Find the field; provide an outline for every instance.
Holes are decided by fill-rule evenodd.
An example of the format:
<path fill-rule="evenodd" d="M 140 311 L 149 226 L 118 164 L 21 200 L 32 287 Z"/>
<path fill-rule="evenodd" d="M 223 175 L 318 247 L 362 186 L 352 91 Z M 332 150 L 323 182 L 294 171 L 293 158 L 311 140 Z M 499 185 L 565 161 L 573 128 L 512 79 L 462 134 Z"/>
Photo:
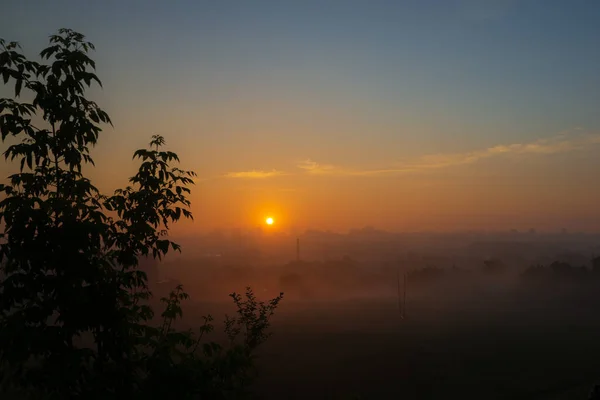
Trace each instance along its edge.
<path fill-rule="evenodd" d="M 435 399 L 450 398 L 473 399 L 586 399 L 594 383 L 600 380 L 600 322 L 593 303 L 562 296 L 531 296 L 512 292 L 493 297 L 462 298 L 454 301 L 442 301 L 444 295 L 409 297 L 406 320 L 399 319 L 397 299 L 391 296 L 368 299 L 325 301 L 284 301 L 273 323 L 274 336 L 261 349 L 259 361 L 260 375 L 254 389 L 263 399 Z M 208 311 L 219 317 L 226 309 L 221 305 L 196 303 L 187 308 L 188 317 Z"/>

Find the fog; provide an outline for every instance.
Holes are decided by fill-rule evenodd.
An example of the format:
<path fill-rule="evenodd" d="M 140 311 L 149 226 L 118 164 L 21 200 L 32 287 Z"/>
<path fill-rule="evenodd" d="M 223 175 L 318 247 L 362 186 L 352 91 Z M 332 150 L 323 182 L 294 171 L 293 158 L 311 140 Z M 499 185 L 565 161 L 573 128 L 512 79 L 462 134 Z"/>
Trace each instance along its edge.
<path fill-rule="evenodd" d="M 585 397 L 600 374 L 600 361 L 592 354 L 600 349 L 597 307 L 600 303 L 600 264 L 592 259 L 600 253 L 598 235 L 524 232 L 435 234 L 431 233 L 395 234 L 366 228 L 343 234 L 309 231 L 299 235 L 232 232 L 182 238 L 183 253 L 157 264 L 145 263 L 157 298 L 180 282 L 192 297 L 184 307 L 183 327 L 198 327 L 201 315 L 212 314 L 217 321 L 234 310 L 227 295 L 250 286 L 262 301 L 284 292 L 284 301 L 273 318 L 272 337 L 259 352 L 258 365 L 261 372 L 255 390 L 264 399 L 436 398 L 460 394 L 460 398 L 560 399 Z"/>

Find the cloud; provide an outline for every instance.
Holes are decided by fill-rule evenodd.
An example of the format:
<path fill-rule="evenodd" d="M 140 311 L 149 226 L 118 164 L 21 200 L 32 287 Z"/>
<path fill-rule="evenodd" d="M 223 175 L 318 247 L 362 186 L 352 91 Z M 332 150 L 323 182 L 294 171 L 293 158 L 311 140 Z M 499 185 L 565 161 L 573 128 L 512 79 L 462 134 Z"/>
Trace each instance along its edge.
<path fill-rule="evenodd" d="M 309 159 L 298 164 L 297 167 L 304 170 L 306 173 L 316 175 L 326 175 L 349 176 L 358 176 L 381 175 L 397 173 L 401 170 L 397 169 L 389 169 L 367 170 L 348 169 L 348 168 L 341 167 L 328 164 L 321 164 Z"/>
<path fill-rule="evenodd" d="M 600 143 L 600 135 L 581 135 L 578 137 L 570 137 L 564 133 L 553 138 L 547 139 L 542 139 L 528 143 L 518 143 L 506 145 L 498 145 L 484 149 L 465 153 L 428 155 L 423 157 L 417 162 L 410 166 L 413 169 L 435 169 L 474 163 L 484 159 L 499 156 L 531 154 L 532 155 L 549 155 L 585 149 L 589 146 Z"/>
<path fill-rule="evenodd" d="M 316 175 L 324 174 L 328 174 L 337 173 L 341 172 L 339 168 L 332 165 L 324 164 L 320 164 L 309 159 L 298 164 L 297 167 L 301 169 L 310 174 L 318 174 Z"/>
<path fill-rule="evenodd" d="M 462 153 L 443 153 L 426 155 L 419 157 L 412 161 L 397 163 L 386 168 L 374 169 L 355 169 L 336 165 L 319 163 L 311 159 L 305 160 L 297 164 L 297 168 L 301 169 L 305 174 L 321 176 L 383 176 L 425 172 L 458 166 L 472 164 L 491 158 L 521 155 L 550 155 L 581 150 L 600 143 L 600 134 L 582 134 L 580 127 L 570 131 L 562 132 L 552 138 L 542 139 L 526 143 L 501 144 L 486 148 Z M 254 170 L 228 173 L 223 176 L 227 178 L 250 179 L 263 179 L 289 175 L 290 173 L 273 169 L 272 171 Z"/>
<path fill-rule="evenodd" d="M 262 179 L 269 178 L 286 175 L 286 173 L 282 171 L 274 170 L 269 171 L 255 170 L 250 171 L 232 172 L 225 174 L 225 177 L 230 178 L 258 179 Z"/>
<path fill-rule="evenodd" d="M 534 155 L 550 155 L 585 149 L 592 145 L 600 144 L 600 134 L 593 134 L 572 136 L 562 133 L 553 138 L 539 140 L 527 143 L 517 143 L 505 145 L 498 145 L 483 149 L 461 153 L 443 153 L 422 156 L 414 161 L 397 164 L 389 168 L 368 170 L 351 169 L 327 164 L 321 164 L 309 159 L 296 166 L 309 174 L 316 175 L 359 176 L 377 176 L 424 172 L 457 166 L 471 164 L 494 157 L 529 154 Z"/>

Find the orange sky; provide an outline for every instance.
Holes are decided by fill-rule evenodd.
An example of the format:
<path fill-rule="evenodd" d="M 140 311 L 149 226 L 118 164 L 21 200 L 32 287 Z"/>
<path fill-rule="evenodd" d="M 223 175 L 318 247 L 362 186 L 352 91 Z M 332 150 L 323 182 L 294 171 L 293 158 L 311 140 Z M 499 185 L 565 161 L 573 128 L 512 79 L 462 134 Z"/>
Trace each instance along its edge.
<path fill-rule="evenodd" d="M 365 167 L 329 166 L 307 162 L 287 163 L 276 169 L 229 171 L 222 162 L 223 169 L 202 167 L 207 164 L 201 157 L 209 152 L 200 150 L 195 158 L 191 146 L 182 141 L 170 140 L 171 148 L 182 156 L 184 167 L 196 170 L 200 174 L 192 195 L 195 222 L 181 224 L 176 231 L 183 232 L 262 226 L 266 217 L 271 216 L 277 220 L 274 229 L 284 230 L 312 228 L 342 230 L 369 225 L 391 230 L 520 229 L 557 230 L 563 227 L 573 230 L 595 230 L 600 219 L 596 204 L 600 194 L 596 182 L 598 167 L 597 136 L 575 132 L 551 141 L 503 148 L 473 151 L 463 154 L 440 154 L 433 157 L 413 156 L 414 161 L 405 163 L 411 167 L 379 165 Z M 96 171 L 101 187 L 116 188 L 118 176 L 123 183 L 125 170 L 133 171 L 134 165 L 128 161 L 130 149 L 122 148 L 108 159 L 104 154 L 111 141 L 107 139 L 99 149 L 99 167 L 108 166 L 112 176 Z M 263 153 L 265 160 L 258 164 L 267 165 L 270 157 Z"/>
<path fill-rule="evenodd" d="M 64 26 L 83 32 L 97 47 L 93 57 L 105 87 L 88 93 L 111 115 L 115 128 L 107 127 L 94 153 L 98 167 L 90 173 L 101 189 L 109 191 L 123 185 L 136 169 L 130 158 L 136 148 L 144 147 L 154 133 L 165 136 L 169 149 L 179 153 L 185 167 L 199 174 L 192 196 L 195 223 L 182 223 L 176 230 L 186 232 L 259 226 L 267 215 L 276 218 L 275 230 L 312 228 L 342 230 L 367 226 L 393 230 L 530 229 L 600 230 L 600 122 L 598 86 L 600 28 L 596 21 L 600 8 L 584 2 L 576 6 L 558 2 L 528 7 L 522 2 L 468 2 L 453 0 L 432 5 L 427 2 L 332 2 L 327 9 L 318 1 L 237 3 L 176 1 L 176 6 L 157 1 L 143 8 L 133 2 L 97 2 L 84 6 L 71 0 L 60 0 L 60 4 L 39 2 L 35 8 L 13 0 L 4 10 L 3 38 L 20 42 L 29 57 L 45 47 L 47 36 Z M 0 164 L 2 175 L 9 173 L 9 165 Z M 35 23 L 22 26 L 23 15 Z M 11 93 L 0 86 L 0 98 Z"/>

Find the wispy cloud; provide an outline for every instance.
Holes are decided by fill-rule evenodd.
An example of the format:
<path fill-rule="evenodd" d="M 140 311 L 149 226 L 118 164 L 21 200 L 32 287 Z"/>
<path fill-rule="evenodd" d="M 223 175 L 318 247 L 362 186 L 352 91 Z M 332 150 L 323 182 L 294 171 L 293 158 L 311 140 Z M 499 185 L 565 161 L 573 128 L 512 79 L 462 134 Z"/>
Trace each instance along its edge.
<path fill-rule="evenodd" d="M 400 172 L 400 169 L 395 168 L 391 169 L 363 170 L 353 169 L 327 164 L 321 164 L 309 159 L 298 164 L 297 167 L 305 171 L 306 173 L 316 175 L 326 175 L 349 176 L 359 176 L 380 175 L 391 174 Z"/>
<path fill-rule="evenodd" d="M 450 154 L 444 154 L 428 155 L 423 157 L 415 163 L 407 165 L 412 169 L 435 169 L 475 163 L 484 159 L 501 156 L 531 154 L 532 155 L 549 155 L 585 149 L 591 145 L 600 143 L 600 135 L 582 135 L 570 137 L 564 133 L 553 138 L 547 139 L 542 139 L 528 143 L 518 143 L 506 145 L 498 145 L 484 149 L 470 152 Z"/>
<path fill-rule="evenodd" d="M 585 149 L 592 145 L 600 144 L 600 134 L 592 134 L 572 136 L 563 133 L 553 138 L 539 140 L 527 143 L 517 143 L 505 145 L 498 145 L 483 149 L 461 153 L 446 153 L 427 155 L 421 157 L 413 161 L 395 164 L 389 168 L 366 170 L 353 169 L 327 164 L 321 164 L 310 159 L 302 162 L 296 166 L 309 174 L 316 175 L 361 176 L 376 176 L 423 172 L 431 170 L 435 170 L 457 166 L 471 164 L 494 157 L 529 154 L 534 155 L 550 155 Z"/>
<path fill-rule="evenodd" d="M 335 166 L 326 164 L 320 164 L 310 159 L 306 159 L 308 160 L 303 161 L 296 166 L 308 173 L 313 174 L 329 174 L 337 172 L 340 168 Z"/>
<path fill-rule="evenodd" d="M 225 177 L 230 178 L 256 179 L 262 179 L 276 177 L 286 175 L 286 173 L 282 171 L 274 170 L 269 171 L 257 170 L 252 170 L 250 171 L 232 172 L 225 174 Z"/>
<path fill-rule="evenodd" d="M 575 133 L 581 130 L 576 129 L 572 131 L 563 132 L 551 138 L 543 139 L 525 143 L 501 144 L 486 148 L 462 153 L 444 153 L 425 155 L 412 160 L 393 164 L 386 168 L 372 169 L 359 169 L 317 162 L 311 159 L 305 160 L 295 165 L 306 174 L 320 176 L 378 176 L 395 175 L 424 172 L 471 164 L 495 157 L 506 157 L 520 155 L 550 155 L 586 149 L 594 145 L 600 144 L 600 134 L 587 134 Z M 263 179 L 277 177 L 291 174 L 287 172 L 274 169 L 269 171 L 259 170 L 253 170 L 227 173 L 223 176 L 227 178 L 250 179 Z"/>

